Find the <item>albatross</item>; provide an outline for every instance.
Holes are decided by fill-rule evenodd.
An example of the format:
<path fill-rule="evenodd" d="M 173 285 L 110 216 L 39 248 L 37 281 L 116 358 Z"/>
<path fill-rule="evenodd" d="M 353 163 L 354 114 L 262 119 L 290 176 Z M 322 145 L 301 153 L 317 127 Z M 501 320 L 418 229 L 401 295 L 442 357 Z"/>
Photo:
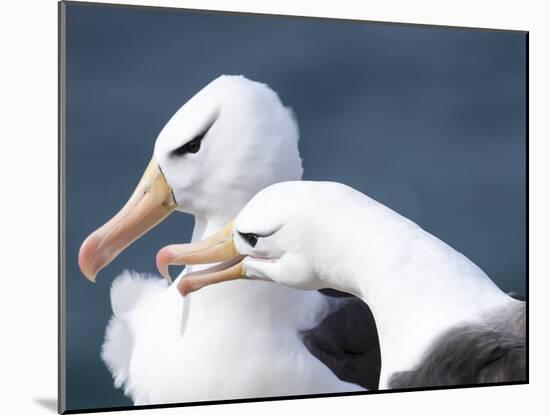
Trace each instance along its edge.
<path fill-rule="evenodd" d="M 174 282 L 127 271 L 114 280 L 111 291 L 113 315 L 108 325 L 102 350 L 102 358 L 112 373 L 115 383 L 136 405 L 360 391 L 365 388 L 340 379 L 315 356 L 322 357 L 318 341 L 325 341 L 330 324 L 325 321 L 336 310 L 345 308 L 345 304 L 317 292 L 306 292 L 275 285 L 259 285 L 245 279 L 230 285 L 214 286 L 181 300 L 177 285 L 188 271 L 188 266 Z M 86 238 L 79 251 L 79 268 L 89 280 L 94 281 L 98 272 L 134 241 L 174 211 L 192 214 L 196 218 L 191 241 L 196 241 L 214 234 L 260 190 L 276 182 L 301 179 L 302 167 L 298 147 L 298 127 L 292 113 L 269 87 L 240 76 L 222 76 L 209 84 L 180 108 L 164 127 L 157 138 L 152 159 L 132 196 L 118 214 Z M 170 256 L 163 253 L 156 259 L 159 263 L 170 261 Z M 315 328 L 324 326 L 326 330 L 319 335 Z M 328 365 L 337 366 L 338 362 L 333 358 Z"/>
<path fill-rule="evenodd" d="M 398 388 L 526 381 L 525 332 L 526 304 L 507 295 L 478 267 L 467 258 L 411 221 L 365 195 L 345 185 L 329 182 L 304 182 L 277 183 L 262 191 L 251 200 L 237 217 L 216 234 L 202 241 L 183 245 L 169 245 L 159 253 L 177 264 L 197 264 L 225 261 L 215 267 L 190 274 L 178 282 L 179 291 L 185 295 L 211 284 L 227 281 L 232 286 L 243 280 L 265 280 L 304 290 L 316 290 L 329 287 L 348 292 L 360 297 L 371 308 L 378 330 L 382 362 L 379 388 Z M 159 263 L 159 270 L 164 273 L 168 263 Z"/>

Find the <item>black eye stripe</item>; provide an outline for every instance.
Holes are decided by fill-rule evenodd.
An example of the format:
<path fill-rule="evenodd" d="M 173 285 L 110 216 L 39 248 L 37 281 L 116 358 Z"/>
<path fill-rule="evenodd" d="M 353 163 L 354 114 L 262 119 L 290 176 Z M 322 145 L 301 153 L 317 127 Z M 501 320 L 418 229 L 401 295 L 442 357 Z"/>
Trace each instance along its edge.
<path fill-rule="evenodd" d="M 204 139 L 205 134 L 201 134 L 192 140 L 176 149 L 171 153 L 174 155 L 180 156 L 188 153 L 197 153 L 200 149 L 201 144 L 203 137 Z"/>
<path fill-rule="evenodd" d="M 254 247 L 257 243 L 259 236 L 253 233 L 244 233 L 238 232 L 241 237 L 251 246 Z"/>
<path fill-rule="evenodd" d="M 237 231 L 237 232 L 250 246 L 254 247 L 257 243 L 260 238 L 266 238 L 271 236 L 280 230 L 283 226 L 284 225 L 280 225 L 272 231 L 267 233 L 260 234 L 254 233 L 248 233 Z"/>
<path fill-rule="evenodd" d="M 197 153 L 200 149 L 202 141 L 214 123 L 213 121 L 205 130 L 205 131 L 198 135 L 190 141 L 186 143 L 172 151 L 172 155 L 176 156 L 180 156 L 184 155 L 188 153 L 193 153 L 191 154 Z"/>

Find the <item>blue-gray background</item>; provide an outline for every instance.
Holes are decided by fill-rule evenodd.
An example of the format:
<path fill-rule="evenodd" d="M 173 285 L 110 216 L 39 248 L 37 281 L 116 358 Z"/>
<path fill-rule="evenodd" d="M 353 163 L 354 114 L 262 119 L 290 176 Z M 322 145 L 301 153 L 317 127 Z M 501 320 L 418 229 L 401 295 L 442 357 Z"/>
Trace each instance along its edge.
<path fill-rule="evenodd" d="M 80 273 L 76 262 L 79 245 L 88 234 L 112 216 L 121 207 L 133 189 L 152 154 L 154 139 L 173 113 L 196 92 L 220 74 L 239 74 L 269 84 L 296 113 L 301 131 L 300 151 L 304 159 L 305 179 L 340 181 L 357 188 L 400 212 L 468 256 L 505 289 L 524 294 L 526 282 L 525 229 L 525 76 L 525 33 L 470 30 L 265 16 L 220 14 L 68 4 L 67 13 L 67 392 L 69 409 L 131 405 L 130 401 L 116 388 L 99 355 L 106 324 L 110 316 L 109 285 L 123 269 L 155 272 L 154 255 L 162 245 L 190 239 L 193 218 L 177 213 L 135 243 L 99 274 L 97 284 L 91 285 Z"/>

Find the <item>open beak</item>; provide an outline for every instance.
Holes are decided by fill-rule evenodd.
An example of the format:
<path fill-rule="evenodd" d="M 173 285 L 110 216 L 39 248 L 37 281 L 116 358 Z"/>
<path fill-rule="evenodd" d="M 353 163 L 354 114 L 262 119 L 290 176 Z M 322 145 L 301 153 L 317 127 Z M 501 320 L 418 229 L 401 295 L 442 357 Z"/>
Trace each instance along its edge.
<path fill-rule="evenodd" d="M 242 261 L 244 257 L 238 254 L 234 245 L 232 235 L 233 221 L 207 239 L 192 243 L 166 246 L 157 253 L 156 261 L 158 270 L 164 277 L 169 279 L 168 265 L 192 265 L 222 262 L 207 269 L 190 273 L 178 282 L 178 290 L 184 296 L 205 286 L 225 281 L 237 279 L 243 276 Z"/>
<path fill-rule="evenodd" d="M 167 183 L 154 157 L 146 169 L 134 192 L 121 210 L 110 220 L 86 238 L 80 248 L 78 259 L 80 269 L 87 279 L 94 282 L 98 272 L 107 265 L 121 252 L 133 242 L 169 215 L 176 207 L 171 188 Z"/>

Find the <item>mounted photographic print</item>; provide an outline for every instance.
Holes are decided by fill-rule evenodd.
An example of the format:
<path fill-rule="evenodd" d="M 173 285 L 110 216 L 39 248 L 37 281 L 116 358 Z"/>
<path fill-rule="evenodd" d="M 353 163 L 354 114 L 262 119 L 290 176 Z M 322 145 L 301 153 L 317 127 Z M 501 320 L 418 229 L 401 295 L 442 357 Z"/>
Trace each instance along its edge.
<path fill-rule="evenodd" d="M 60 58 L 60 412 L 196 405 L 205 403 L 281 399 L 527 383 L 527 119 L 528 32 L 87 3 L 63 2 L 59 4 Z"/>

